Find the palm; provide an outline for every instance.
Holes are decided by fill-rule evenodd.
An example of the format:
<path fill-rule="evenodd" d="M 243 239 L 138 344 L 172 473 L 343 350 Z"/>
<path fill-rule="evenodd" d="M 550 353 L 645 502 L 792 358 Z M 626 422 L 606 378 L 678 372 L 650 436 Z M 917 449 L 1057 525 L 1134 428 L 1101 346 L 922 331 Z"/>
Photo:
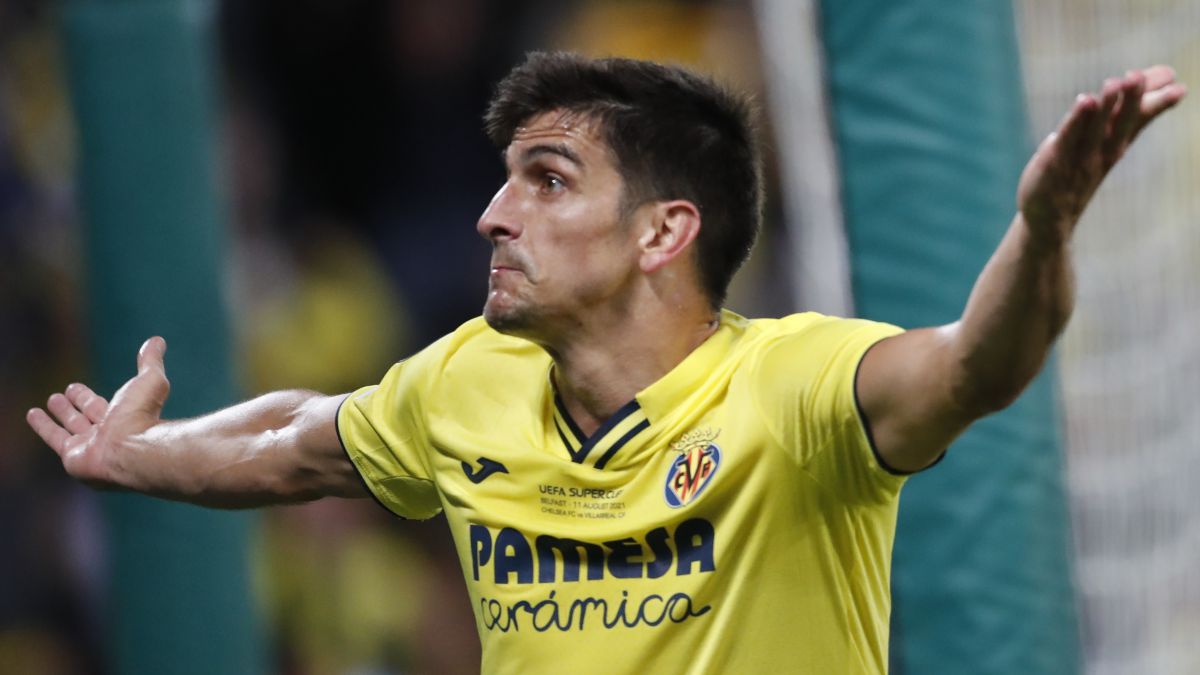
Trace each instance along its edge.
<path fill-rule="evenodd" d="M 1055 131 L 1045 139 L 1024 169 L 1018 186 L 1017 199 L 1020 212 L 1037 234 L 1062 239 L 1066 238 L 1103 179 L 1144 127 L 1156 117 L 1182 99 L 1186 92 L 1183 86 L 1175 83 L 1173 69 L 1159 65 L 1140 71 L 1131 71 L 1124 79 L 1107 79 L 1099 95 L 1081 94 Z"/>
<path fill-rule="evenodd" d="M 97 486 L 106 487 L 115 484 L 122 453 L 130 451 L 131 440 L 159 421 L 162 407 L 170 390 L 163 365 L 165 342 L 158 338 L 153 338 L 144 344 L 138 355 L 138 373 L 117 391 L 110 403 L 83 384 L 72 384 L 61 394 L 56 393 L 48 399 L 47 407 L 53 418 L 39 407 L 28 412 L 27 421 L 43 440 L 59 455 L 68 474 Z"/>

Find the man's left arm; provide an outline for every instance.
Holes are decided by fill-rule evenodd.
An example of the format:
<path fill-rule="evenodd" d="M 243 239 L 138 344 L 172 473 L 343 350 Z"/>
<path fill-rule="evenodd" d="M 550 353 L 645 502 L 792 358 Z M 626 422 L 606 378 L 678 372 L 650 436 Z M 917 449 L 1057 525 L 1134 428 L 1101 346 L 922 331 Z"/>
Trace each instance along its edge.
<path fill-rule="evenodd" d="M 865 354 L 857 375 L 856 392 L 881 457 L 893 470 L 914 471 L 928 466 L 972 421 L 1010 405 L 1040 370 L 1052 344 L 1067 322 L 1073 305 L 1073 273 L 1070 256 L 1072 230 L 1101 181 L 1139 133 L 1151 120 L 1183 99 L 1185 88 L 1174 81 L 1174 73 L 1168 66 L 1157 66 L 1141 71 L 1132 71 L 1123 78 L 1106 80 L 1100 94 L 1081 94 L 1055 131 L 1039 147 L 1022 173 L 1017 194 L 1018 212 L 1004 238 L 976 282 L 960 320 L 946 326 L 913 330 L 878 343 Z"/>

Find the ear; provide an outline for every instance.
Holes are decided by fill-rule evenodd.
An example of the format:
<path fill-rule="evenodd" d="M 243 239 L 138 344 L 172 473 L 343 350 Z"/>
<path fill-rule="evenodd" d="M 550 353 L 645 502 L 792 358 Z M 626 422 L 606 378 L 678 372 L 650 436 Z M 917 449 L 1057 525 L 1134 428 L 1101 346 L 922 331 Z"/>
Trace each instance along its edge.
<path fill-rule="evenodd" d="M 637 241 L 641 250 L 639 262 L 641 270 L 646 273 L 654 272 L 664 267 L 682 254 L 698 235 L 701 225 L 700 210 L 691 202 L 684 199 L 654 203 L 647 226 Z"/>

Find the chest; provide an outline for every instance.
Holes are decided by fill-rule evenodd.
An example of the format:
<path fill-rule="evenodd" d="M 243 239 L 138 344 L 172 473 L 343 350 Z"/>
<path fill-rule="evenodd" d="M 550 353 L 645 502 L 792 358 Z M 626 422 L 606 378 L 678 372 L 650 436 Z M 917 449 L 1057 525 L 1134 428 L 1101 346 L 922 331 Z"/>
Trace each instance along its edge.
<path fill-rule="evenodd" d="M 634 416 L 580 445 L 562 439 L 554 416 L 522 419 L 510 416 L 505 432 L 458 426 L 435 433 L 434 473 L 469 583 L 517 589 L 528 584 L 645 579 L 694 575 L 712 571 L 727 550 L 732 550 L 779 486 L 774 479 L 787 473 L 767 433 L 733 408 L 715 406 L 656 423 Z M 624 438 L 600 469 L 595 463 Z"/>

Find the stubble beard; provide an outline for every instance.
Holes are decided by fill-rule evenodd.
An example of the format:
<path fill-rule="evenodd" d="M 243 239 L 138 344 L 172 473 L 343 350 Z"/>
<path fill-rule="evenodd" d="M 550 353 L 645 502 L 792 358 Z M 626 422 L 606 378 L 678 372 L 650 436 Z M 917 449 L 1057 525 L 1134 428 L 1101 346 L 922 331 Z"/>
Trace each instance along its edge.
<path fill-rule="evenodd" d="M 533 309 L 519 299 L 508 294 L 489 290 L 489 295 L 483 310 L 483 315 L 489 326 L 498 332 L 509 335 L 520 337 L 526 337 L 531 331 L 534 323 L 535 315 Z"/>

